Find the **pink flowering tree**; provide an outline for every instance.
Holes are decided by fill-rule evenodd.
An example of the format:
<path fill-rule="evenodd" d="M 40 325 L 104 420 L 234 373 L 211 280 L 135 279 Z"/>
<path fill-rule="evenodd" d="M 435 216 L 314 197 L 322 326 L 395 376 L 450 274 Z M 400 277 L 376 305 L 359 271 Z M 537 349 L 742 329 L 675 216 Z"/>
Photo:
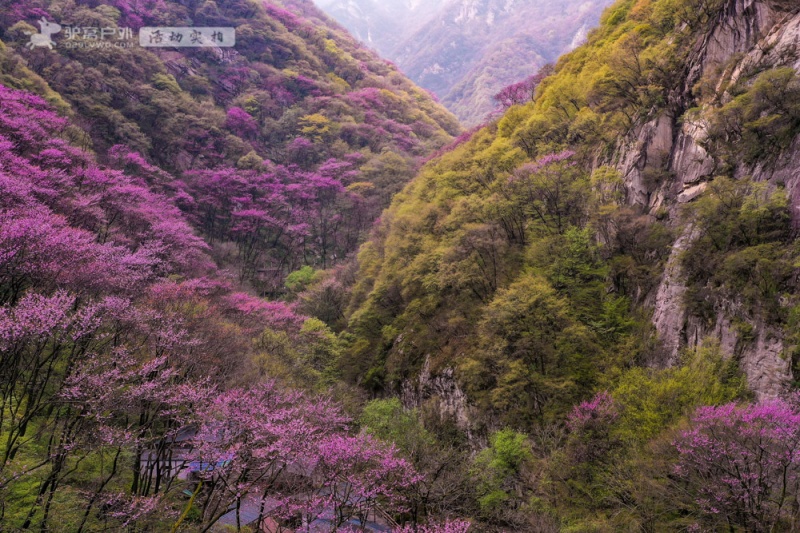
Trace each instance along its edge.
<path fill-rule="evenodd" d="M 302 490 L 308 476 L 315 466 L 315 447 L 317 443 L 345 427 L 347 420 L 330 401 L 310 401 L 300 392 L 283 392 L 273 383 L 266 383 L 246 390 L 234 389 L 221 394 L 213 401 L 194 440 L 191 467 L 199 481 L 198 494 L 204 527 L 210 528 L 233 508 L 238 522 L 241 509 L 248 501 L 256 500 L 259 506 L 259 522 L 268 516 L 268 512 L 284 516 L 294 511 L 289 497 Z M 279 505 L 268 508 L 271 502 L 279 502 Z"/>
<path fill-rule="evenodd" d="M 234 389 L 221 394 L 215 399 L 194 439 L 190 468 L 196 480 L 195 501 L 202 514 L 202 531 L 211 528 L 224 516 L 234 512 L 235 522 L 241 524 L 242 509 L 257 507 L 260 523 L 267 518 L 295 524 L 323 523 L 332 525 L 332 532 L 356 519 L 362 523 L 378 508 L 391 514 L 406 510 L 408 489 L 420 480 L 410 463 L 399 456 L 395 449 L 367 435 L 347 435 L 348 420 L 334 404 L 327 400 L 306 398 L 302 393 L 282 391 L 272 382 L 246 390 Z"/>
<path fill-rule="evenodd" d="M 213 389 L 206 382 L 187 380 L 187 373 L 171 350 L 184 350 L 189 344 L 163 316 L 158 322 L 159 340 L 148 325 L 155 313 L 134 307 L 127 299 L 110 296 L 91 304 L 79 305 L 76 298 L 61 290 L 48 297 L 29 292 L 13 307 L 0 308 L 0 364 L 9 379 L 2 381 L 0 428 L 4 436 L 0 450 L 0 493 L 20 482 L 31 482 L 31 473 L 39 480 L 36 496 L 24 520 L 15 526 L 48 528 L 54 499 L 62 485 L 89 456 L 106 458 L 110 467 L 99 475 L 86 497 L 79 529 L 84 526 L 92 510 L 100 507 L 109 495 L 106 488 L 119 483 L 124 471 L 122 457 L 130 454 L 132 470 L 124 472 L 131 482 L 130 501 L 137 513 L 152 506 L 144 500 L 167 493 L 172 479 L 165 465 L 175 434 L 191 423 Z M 38 454 L 37 438 L 49 444 L 39 463 L 30 463 L 30 457 Z"/>
<path fill-rule="evenodd" d="M 363 433 L 355 436 L 335 435 L 319 443 L 316 470 L 319 482 L 315 483 L 315 506 L 308 509 L 310 515 L 328 516 L 334 527 L 333 531 L 355 518 L 363 525 L 377 508 L 392 515 L 407 510 L 409 490 L 421 480 L 410 462 L 400 456 L 394 446 L 387 445 L 367 434 Z"/>
<path fill-rule="evenodd" d="M 232 107 L 228 110 L 226 118 L 225 126 L 236 134 L 245 139 L 252 139 L 256 137 L 258 133 L 258 125 L 251 115 L 241 108 L 237 107 Z"/>
<path fill-rule="evenodd" d="M 63 384 L 64 374 L 61 368 L 82 357 L 91 350 L 96 342 L 93 338 L 97 328 L 98 307 L 90 306 L 74 312 L 75 298 L 60 290 L 50 297 L 30 293 L 22 298 L 16 306 L 0 308 L 0 368 L 3 372 L 4 379 L 0 381 L 0 432 L 3 436 L 0 446 L 0 475 L 18 453 L 29 442 L 26 436 L 31 425 L 53 406 L 49 401 L 53 390 L 58 390 Z"/>
<path fill-rule="evenodd" d="M 575 451 L 578 455 L 577 459 L 590 461 L 603 450 L 595 449 L 590 449 L 590 446 L 599 446 L 601 442 L 607 442 L 614 423 L 619 417 L 619 412 L 611 395 L 606 392 L 597 393 L 591 400 L 583 402 L 573 408 L 567 419 L 567 425 L 574 440 L 579 440 L 587 445 Z"/>
<path fill-rule="evenodd" d="M 153 135 L 153 148 L 145 157 L 126 145 L 116 145 L 97 156 L 66 141 L 76 137 L 68 119 L 58 115 L 43 98 L 0 85 L 0 376 L 0 516 L 10 529 L 58 530 L 57 511 L 66 499 L 77 504 L 70 512 L 78 532 L 96 528 L 100 519 L 106 529 L 155 529 L 183 516 L 175 503 L 183 488 L 193 487 L 202 528 L 210 528 L 225 514 L 255 500 L 262 515 L 290 520 L 325 518 L 340 526 L 379 507 L 391 513 L 405 510 L 407 489 L 420 478 L 394 450 L 367 436 L 353 436 L 340 409 L 330 402 L 280 390 L 273 384 L 257 385 L 250 365 L 254 338 L 268 328 L 282 331 L 291 342 L 325 337 L 293 305 L 267 301 L 236 291 L 234 277 L 219 271 L 208 255 L 212 248 L 191 229 L 195 226 L 217 250 L 229 242 L 239 255 L 241 278 L 266 294 L 283 286 L 285 275 L 304 265 L 327 267 L 356 249 L 374 214 L 348 186 L 359 181 L 362 155 L 355 153 L 331 160 L 324 147 L 307 141 L 289 147 L 285 166 L 266 162 L 258 172 L 224 167 L 221 129 L 182 125 L 175 144 Z M 368 112 L 362 133 L 378 145 L 414 148 L 410 127 Z M 135 28 L 169 14 L 170 2 L 114 0 L 123 21 Z M 258 122 L 242 109 L 231 106 L 225 126 L 260 148 Z M 301 76 L 291 81 L 294 94 L 281 86 L 267 87 L 279 106 L 322 90 L 319 83 Z M 218 84 L 236 91 L 250 84 L 251 69 L 230 67 Z M 180 160 L 179 168 L 214 168 L 183 173 L 180 181 L 151 162 Z M 30 495 L 13 517 L 4 514 L 3 504 L 23 492 Z M 191 484 L 174 474 L 191 463 L 195 474 Z M 232 383 L 250 386 L 228 390 Z"/>
<path fill-rule="evenodd" d="M 546 65 L 534 75 L 529 77 L 522 81 L 510 85 L 504 88 L 492 97 L 502 110 L 508 109 L 514 105 L 520 105 L 533 100 L 536 89 L 543 79 L 553 72 L 552 66 Z"/>
<path fill-rule="evenodd" d="M 412 526 L 414 525 L 408 525 L 394 529 L 392 533 L 467 533 L 470 529 L 470 523 L 465 520 L 453 520 L 451 521 L 422 525 Z"/>
<path fill-rule="evenodd" d="M 93 258 L 102 263 L 95 273 L 85 276 L 89 282 L 104 271 L 126 263 L 143 277 L 163 275 L 170 271 L 194 272 L 211 267 L 203 253 L 207 248 L 204 242 L 195 236 L 177 208 L 167 197 L 150 189 L 168 179 L 140 158 L 120 148 L 109 153 L 111 161 L 125 160 L 137 176 L 100 168 L 88 153 L 70 145 L 60 138 L 66 123 L 39 98 L 0 86 L 0 166 L 7 175 L 0 178 L 1 198 L 0 215 L 17 220 L 36 217 L 42 228 L 53 227 L 60 234 L 47 237 L 55 246 L 49 258 L 14 256 L 14 262 L 25 261 L 51 267 L 63 276 L 79 276 L 84 273 L 82 268 L 57 268 L 64 262 L 88 261 Z M 88 236 L 93 241 L 62 257 L 52 257 L 60 249 L 69 249 L 74 245 L 58 241 L 84 239 Z M 129 258 L 108 257 L 110 249 L 98 249 L 99 245 L 119 247 L 116 256 L 121 250 L 133 255 Z M 69 226 L 70 235 L 58 226 Z M 45 242 L 33 235 L 31 241 Z M 26 280 L 39 286 L 39 280 Z M 47 252 L 49 247 L 37 245 Z M 79 231 L 89 232 L 82 236 Z"/>
<path fill-rule="evenodd" d="M 79 449 L 97 456 L 108 457 L 110 466 L 93 491 L 88 493 L 79 530 L 85 526 L 93 508 L 102 506 L 107 517 L 124 526 L 143 520 L 156 511 L 163 517 L 167 512 L 162 503 L 177 487 L 175 473 L 185 466 L 172 455 L 181 434 L 199 422 L 199 414 L 206 410 L 215 389 L 208 381 L 193 381 L 186 378 L 179 368 L 171 364 L 166 356 L 156 357 L 143 362 L 121 346 L 109 357 L 93 355 L 77 367 L 60 391 L 58 401 L 70 409 L 81 430 Z M 114 480 L 123 475 L 123 453 L 133 454 L 132 470 L 126 478 L 133 480 L 130 492 L 125 493 L 108 490 Z"/>
<path fill-rule="evenodd" d="M 690 428 L 682 432 L 674 444 L 679 454 L 679 459 L 674 472 L 692 495 L 709 525 L 721 528 L 737 527 L 754 532 L 796 530 L 800 516 L 798 501 L 800 494 L 800 410 L 796 404 L 782 400 L 771 400 L 763 403 L 745 406 L 730 404 L 717 407 L 700 407 L 692 418 Z"/>
<path fill-rule="evenodd" d="M 189 215 L 210 241 L 229 241 L 236 244 L 241 278 L 252 282 L 265 294 L 276 293 L 282 290 L 285 275 L 305 265 L 328 267 L 333 261 L 355 250 L 370 221 L 362 198 L 348 190 L 343 183 L 356 179 L 357 172 L 350 161 L 329 160 L 316 172 L 303 171 L 296 167 L 272 166 L 265 173 L 227 168 L 186 173 L 185 191 L 195 200 L 185 203 Z"/>
<path fill-rule="evenodd" d="M 567 441 L 566 452 L 572 467 L 571 477 L 590 481 L 602 475 L 603 470 L 613 459 L 613 452 L 620 444 L 619 440 L 614 434 L 615 423 L 619 417 L 619 412 L 616 404 L 611 396 L 606 392 L 597 393 L 591 400 L 583 402 L 573 408 L 567 419 L 567 427 L 570 433 Z"/>

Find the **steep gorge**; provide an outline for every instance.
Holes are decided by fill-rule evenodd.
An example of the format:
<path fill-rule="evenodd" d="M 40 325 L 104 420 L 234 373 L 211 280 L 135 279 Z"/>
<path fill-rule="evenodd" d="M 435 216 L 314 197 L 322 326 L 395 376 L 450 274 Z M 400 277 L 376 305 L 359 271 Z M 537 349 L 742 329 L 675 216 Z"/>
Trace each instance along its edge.
<path fill-rule="evenodd" d="M 534 74 L 541 68 L 582 43 L 590 29 L 596 24 L 601 12 L 611 2 L 607 0 L 517 1 L 513 0 L 445 0 L 426 2 L 355 0 L 317 0 L 318 4 L 362 41 L 396 63 L 414 82 L 431 91 L 469 127 L 484 123 L 497 109 L 492 97 L 503 88 L 520 79 Z"/>
<path fill-rule="evenodd" d="M 800 8 L 795 0 L 619 0 L 580 46 L 547 71 L 526 80 L 502 117 L 463 135 L 456 120 L 393 67 L 358 45 L 306 0 L 111 0 L 0 0 L 0 529 L 195 531 L 250 527 L 439 533 L 530 531 L 796 531 L 800 518 L 800 399 L 797 386 L 800 334 L 800 42 Z M 37 25 L 51 19 L 78 29 L 169 24 L 232 25 L 241 39 L 234 50 L 93 46 L 92 32 L 65 46 L 74 29 L 56 37 L 55 48 L 30 46 Z M 464 0 L 463 20 L 478 20 L 482 1 Z"/>

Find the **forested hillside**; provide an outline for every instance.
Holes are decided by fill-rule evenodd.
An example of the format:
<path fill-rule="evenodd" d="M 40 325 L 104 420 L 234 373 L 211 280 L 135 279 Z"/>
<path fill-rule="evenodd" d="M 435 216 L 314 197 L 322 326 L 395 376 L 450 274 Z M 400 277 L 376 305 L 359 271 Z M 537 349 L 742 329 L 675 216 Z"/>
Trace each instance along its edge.
<path fill-rule="evenodd" d="M 358 46 L 349 36 L 321 21 L 325 17 L 308 2 L 297 3 L 311 18 L 304 18 L 278 5 L 241 2 L 182 4 L 169 2 L 104 4 L 7 2 L 0 12 L 0 23 L 4 29 L 3 80 L 8 87 L 52 92 L 55 103 L 87 133 L 75 141 L 79 147 L 92 150 L 105 162 L 112 147 L 121 145 L 177 179 L 167 179 L 176 201 L 212 244 L 220 264 L 236 263 L 242 277 L 264 294 L 281 290 L 284 275 L 305 265 L 329 266 L 355 249 L 361 237 L 391 197 L 414 174 L 419 160 L 460 131 L 455 119 L 383 61 Z M 232 26 L 238 29 L 235 48 L 154 49 L 137 46 L 92 48 L 96 42 L 86 37 L 62 38 L 54 51 L 26 48 L 28 32 L 37 32 L 36 21 L 43 12 L 57 16 L 64 26 L 137 29 L 144 25 Z M 234 250 L 223 243 L 237 243 Z"/>
<path fill-rule="evenodd" d="M 325 323 L 302 312 L 292 300 L 317 269 L 335 266 L 355 250 L 390 199 L 414 174 L 422 161 L 461 131 L 455 118 L 380 58 L 362 48 L 308 2 L 34 1 L 0 1 L 0 428 L 0 531 L 199 531 L 313 527 L 316 532 L 368 527 L 386 530 L 437 519 L 414 492 L 424 479 L 399 449 L 358 429 L 360 394 L 339 384 L 336 362 L 342 343 Z M 137 30 L 145 26 L 235 27 L 238 41 L 234 48 L 147 48 L 139 46 Z M 464 532 L 465 522 L 452 522 L 430 530 Z M 49 46 L 44 29 L 60 25 Z"/>
<path fill-rule="evenodd" d="M 800 467 L 796 457 L 798 404 L 793 392 L 797 362 L 798 263 L 797 228 L 800 115 L 799 5 L 786 0 L 621 0 L 607 10 L 585 45 L 560 59 L 552 72 L 507 89 L 507 113 L 428 165 L 395 200 L 361 253 L 349 310 L 351 340 L 341 366 L 345 376 L 369 390 L 398 395 L 430 425 L 448 423 L 487 448 L 472 461 L 477 516 L 501 529 L 538 531 L 703 530 L 796 531 Z M 452 442 L 450 434 L 440 430 L 441 442 Z"/>

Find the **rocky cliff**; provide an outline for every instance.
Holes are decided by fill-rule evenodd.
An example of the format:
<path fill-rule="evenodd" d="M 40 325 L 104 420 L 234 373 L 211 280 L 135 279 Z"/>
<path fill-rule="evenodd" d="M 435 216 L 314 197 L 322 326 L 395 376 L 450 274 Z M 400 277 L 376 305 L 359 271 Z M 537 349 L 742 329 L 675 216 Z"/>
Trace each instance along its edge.
<path fill-rule="evenodd" d="M 615 163 L 624 176 L 629 202 L 643 206 L 650 212 L 667 208 L 674 223 L 679 220 L 681 205 L 692 201 L 705 192 L 709 183 L 721 172 L 718 154 L 707 151 L 708 113 L 734 99 L 729 89 L 744 77 L 779 67 L 800 68 L 800 6 L 792 2 L 776 1 L 735 0 L 726 3 L 708 32 L 699 37 L 685 67 L 686 75 L 679 90 L 672 94 L 672 105 L 661 114 L 636 129 L 622 144 Z M 751 387 L 759 396 L 774 396 L 780 393 L 791 380 L 791 358 L 782 332 L 754 316 L 743 316 L 750 324 L 748 339 L 742 339 L 730 323 L 734 316 L 742 317 L 740 301 L 726 301 L 716 307 L 714 319 L 705 323 L 686 310 L 684 274 L 679 259 L 693 237 L 692 228 L 685 228 L 675 243 L 653 302 L 653 321 L 665 349 L 664 364 L 675 364 L 681 349 L 697 345 L 709 336 L 719 339 L 725 352 L 740 359 Z M 749 177 L 772 188 L 785 188 L 796 223 L 800 210 L 800 142 L 796 139 L 770 162 L 738 163 L 733 171 L 737 178 Z M 687 111 L 687 106 L 695 104 L 694 88 L 705 78 L 714 84 L 714 97 L 699 110 Z M 647 183 L 646 174 L 655 169 L 667 173 L 671 178 L 655 185 Z"/>

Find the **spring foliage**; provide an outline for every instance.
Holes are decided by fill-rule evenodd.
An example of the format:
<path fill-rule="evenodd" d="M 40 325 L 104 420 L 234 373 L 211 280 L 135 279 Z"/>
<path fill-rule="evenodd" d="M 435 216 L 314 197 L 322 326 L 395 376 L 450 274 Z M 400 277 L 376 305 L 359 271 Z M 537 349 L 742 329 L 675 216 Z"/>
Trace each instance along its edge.
<path fill-rule="evenodd" d="M 480 434 L 489 442 L 471 473 L 477 480 L 475 513 L 498 529 L 601 531 L 718 526 L 732 513 L 749 514 L 743 507 L 720 515 L 718 523 L 706 515 L 698 483 L 677 484 L 672 468 L 681 458 L 673 436 L 699 406 L 751 400 L 735 357 L 755 340 L 757 326 L 785 338 L 797 374 L 797 256 L 788 183 L 757 183 L 746 175 L 770 166 L 797 143 L 797 74 L 791 67 L 737 72 L 737 83 L 710 70 L 700 81 L 690 71 L 714 30 L 727 23 L 733 2 L 698 0 L 625 0 L 609 8 L 585 45 L 562 57 L 547 76 L 514 84 L 496 97 L 505 110 L 504 116 L 472 133 L 425 166 L 386 211 L 372 239 L 362 247 L 349 309 L 349 340 L 342 363 L 343 376 L 373 391 L 406 393 L 420 375 L 453 379 L 468 400 L 454 420 L 466 431 Z M 619 157 L 645 144 L 642 126 L 667 118 L 675 130 L 688 123 L 705 127 L 701 143 L 715 163 L 703 195 L 679 207 L 669 194 L 641 199 L 637 186 L 615 169 L 628 168 Z M 699 338 L 667 368 L 649 316 L 673 242 L 682 231 L 693 236 L 687 250 L 674 259 L 686 281 L 685 305 L 692 319 L 708 332 L 725 316 L 738 338 L 735 348 Z M 517 473 L 495 468 L 496 438 L 517 433 L 530 454 Z M 665 192 L 673 177 L 668 158 L 648 153 L 641 186 L 649 192 Z M 767 521 L 783 531 L 794 528 L 793 509 Z M 440 416 L 452 415 L 453 394 L 441 394 Z M 797 499 L 797 487 L 790 486 L 787 501 Z M 748 457 L 748 468 L 758 469 L 758 458 Z M 729 522 L 749 529 L 741 517 Z M 734 71 L 736 55 L 724 68 Z"/>
<path fill-rule="evenodd" d="M 360 177 L 360 168 L 390 147 L 404 165 L 394 179 L 407 180 L 417 159 L 450 138 L 442 126 L 458 131 L 451 118 L 395 73 L 363 50 L 324 61 L 305 49 L 308 31 L 323 26 L 278 7 L 235 4 L 217 23 L 235 23 L 244 39 L 243 60 L 223 64 L 201 54 L 194 74 L 170 75 L 159 57 L 140 48 L 97 49 L 71 55 L 65 48 L 43 56 L 17 45 L 13 31 L 4 37 L 0 107 L 0 488 L 0 520 L 6 528 L 75 531 L 138 529 L 208 531 L 228 514 L 239 525 L 246 510 L 287 525 L 325 521 L 331 530 L 381 511 L 402 520 L 421 477 L 392 445 L 357 431 L 338 405 L 328 398 L 287 388 L 327 390 L 340 343 L 327 324 L 299 313 L 295 304 L 260 299 L 245 290 L 280 291 L 288 271 L 326 265 L 354 248 L 384 200 L 372 200 L 345 188 Z M 211 22 L 216 10 L 165 2 L 91 6 L 55 3 L 2 5 L 2 21 L 51 17 L 46 8 L 85 26 L 171 24 L 196 8 L 196 22 Z M 363 132 L 340 138 L 333 111 L 355 88 L 332 74 L 337 61 L 351 62 L 351 83 L 388 84 L 373 103 L 392 102 L 373 113 L 355 96 L 353 127 Z M 272 39 L 277 57 L 253 57 L 254 39 Z M 286 141 L 271 140 L 283 115 Z M 314 126 L 308 138 L 291 144 L 300 128 Z M 25 66 L 50 73 L 46 83 Z M 297 60 L 311 77 L 289 69 Z M 307 280 L 288 287 L 300 292 Z"/>
<path fill-rule="evenodd" d="M 206 530 L 253 515 L 296 529 L 310 523 L 343 530 L 378 514 L 422 531 L 509 530 L 599 530 L 728 527 L 794 529 L 797 512 L 796 407 L 793 399 L 752 404 L 738 365 L 711 339 L 686 352 L 669 368 L 657 368 L 660 353 L 646 311 L 681 223 L 697 237 L 677 262 L 686 274 L 687 308 L 701 321 L 736 301 L 731 323 L 746 344 L 758 320 L 796 337 L 798 311 L 790 199 L 784 190 L 741 177 L 742 165 L 772 162 L 797 134 L 796 75 L 786 69 L 744 76 L 720 104 L 693 111 L 709 124 L 708 147 L 719 161 L 719 175 L 675 223 L 634 205 L 612 158 L 617 142 L 638 124 L 663 114 L 687 112 L 673 95 L 682 88 L 686 60 L 725 6 L 716 0 L 623 0 L 610 8 L 585 45 L 558 62 L 551 75 L 512 88 L 501 98 L 507 113 L 487 127 L 462 135 L 406 185 L 422 161 L 460 132 L 452 118 L 393 69 L 329 26 L 307 2 L 156 2 L 0 2 L 4 42 L 0 55 L 0 519 L 16 530 Z M 53 14 L 80 25 L 234 25 L 241 40 L 236 54 L 200 49 L 161 55 L 142 48 L 28 50 L 26 25 Z M 463 394 L 467 401 L 444 410 L 422 390 L 430 384 Z M 715 100 L 702 83 L 687 97 L 702 105 Z M 368 392 L 380 398 L 400 391 L 414 410 L 389 397 L 364 404 Z M 341 406 L 320 392 L 345 400 L 348 411 L 361 412 L 358 428 Z M 752 149 L 766 137 L 776 138 L 775 154 Z M 661 168 L 646 176 L 657 181 L 669 177 Z M 360 247 L 357 264 L 342 261 Z M 414 382 L 424 370 L 432 380 Z"/>

